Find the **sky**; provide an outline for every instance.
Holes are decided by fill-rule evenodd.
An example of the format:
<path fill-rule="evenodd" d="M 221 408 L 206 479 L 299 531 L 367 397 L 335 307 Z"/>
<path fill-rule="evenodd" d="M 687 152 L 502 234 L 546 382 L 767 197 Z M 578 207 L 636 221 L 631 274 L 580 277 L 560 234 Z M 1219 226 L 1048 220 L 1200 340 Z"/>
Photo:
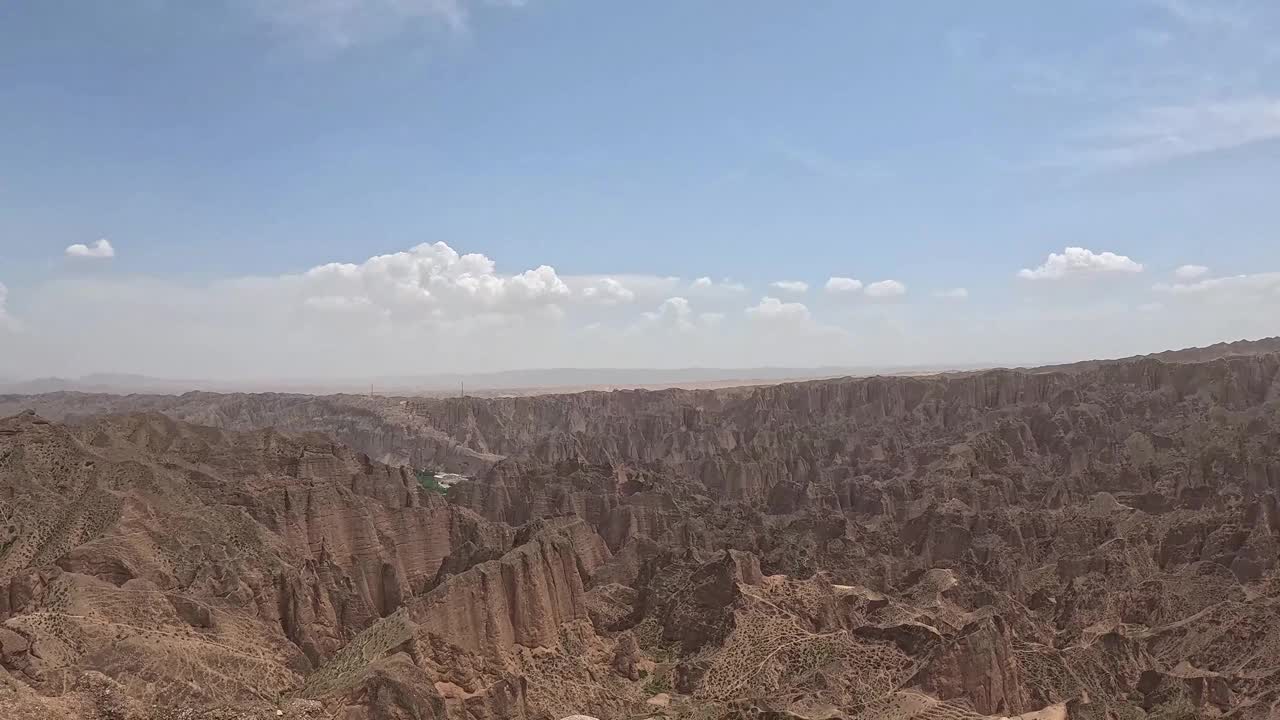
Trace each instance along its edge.
<path fill-rule="evenodd" d="M 1280 333 L 1280 5 L 1268 0 L 1085 0 L 1070 3 L 984 2 L 460 0 L 119 0 L 108 4 L 48 0 L 0 5 L 0 378 L 119 372 L 206 379 L 348 378 L 547 367 L 709 367 L 1027 364 L 1120 356 Z"/>

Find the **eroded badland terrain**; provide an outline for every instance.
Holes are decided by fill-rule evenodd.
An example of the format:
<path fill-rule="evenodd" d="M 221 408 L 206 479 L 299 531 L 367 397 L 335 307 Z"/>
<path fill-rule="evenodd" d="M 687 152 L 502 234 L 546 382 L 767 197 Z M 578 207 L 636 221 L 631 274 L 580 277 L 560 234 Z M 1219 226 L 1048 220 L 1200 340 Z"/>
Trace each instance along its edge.
<path fill-rule="evenodd" d="M 0 719 L 295 718 L 356 720 L 623 718 L 1098 719 L 1280 718 L 1280 349 L 1264 343 L 1038 371 L 997 370 L 948 376 L 841 379 L 735 389 L 638 391 L 510 398 L 400 399 L 351 396 L 244 395 L 0 397 L 0 529 Z M 428 471 L 469 476 L 443 493 Z"/>

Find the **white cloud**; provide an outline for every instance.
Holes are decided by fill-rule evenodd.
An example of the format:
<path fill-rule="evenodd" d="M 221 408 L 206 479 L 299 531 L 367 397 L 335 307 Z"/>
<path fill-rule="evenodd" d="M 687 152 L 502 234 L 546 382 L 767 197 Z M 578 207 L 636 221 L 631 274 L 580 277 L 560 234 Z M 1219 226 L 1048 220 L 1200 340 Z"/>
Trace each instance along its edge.
<path fill-rule="evenodd" d="M 1178 267 L 1174 272 L 1175 277 L 1181 280 L 1192 280 L 1204 276 L 1209 272 L 1209 268 L 1201 265 L 1188 264 Z"/>
<path fill-rule="evenodd" d="M 663 301 L 656 311 L 643 313 L 643 318 L 649 322 L 683 331 L 693 330 L 695 326 L 692 320 L 692 309 L 688 300 L 682 297 L 671 297 Z"/>
<path fill-rule="evenodd" d="M 936 291 L 934 295 L 939 298 L 957 300 L 966 300 L 969 296 L 969 292 L 966 288 L 960 287 Z"/>
<path fill-rule="evenodd" d="M 4 283 L 0 283 L 0 331 L 10 330 L 15 331 L 20 328 L 17 320 L 10 315 L 7 310 L 8 290 Z"/>
<path fill-rule="evenodd" d="M 594 321 L 610 324 L 611 306 L 600 298 L 626 298 L 624 275 L 616 285 L 601 281 L 604 276 L 572 279 L 577 289 L 546 264 L 518 272 L 501 272 L 492 259 L 480 254 L 460 254 L 442 242 L 349 263 L 327 263 L 302 272 L 270 277 L 244 277 L 197 284 L 136 276 L 67 275 L 32 290 L 39 332 L 25 332 L 21 350 L 0 358 L 0 372 L 32 374 L 65 373 L 123 369 L 152 374 L 226 377 L 287 376 L 289 355 L 302 375 L 309 371 L 358 377 L 387 372 L 423 372 L 430 367 L 504 367 L 566 364 L 583 349 L 568 339 L 569 329 Z M 75 347 L 95 347 L 93 358 L 76 358 Z M 564 322 L 573 311 L 581 323 Z M 141 324 L 132 319 L 145 315 L 149 322 Z"/>
<path fill-rule="evenodd" d="M 899 297 L 906 294 L 907 289 L 905 285 L 897 280 L 888 279 L 868 284 L 865 289 L 865 294 L 870 297 L 879 298 Z"/>
<path fill-rule="evenodd" d="M 1138 310 L 1141 312 L 1157 312 L 1163 309 L 1163 304 L 1158 302 L 1148 302 L 1138 306 Z"/>
<path fill-rule="evenodd" d="M 115 250 L 109 240 L 103 238 L 98 240 L 91 245 L 79 244 L 75 244 L 68 246 L 65 250 L 66 256 L 74 258 L 103 259 L 113 258 L 115 255 Z"/>
<path fill-rule="evenodd" d="M 679 277 L 635 274 L 619 274 L 593 275 L 561 276 L 563 281 L 569 286 L 574 298 L 587 305 L 610 306 L 635 302 L 656 303 L 667 297 L 682 293 L 682 282 Z"/>
<path fill-rule="evenodd" d="M 573 292 L 552 267 L 544 265 L 513 275 L 503 275 L 496 272 L 494 262 L 482 254 L 461 255 L 444 243 L 419 245 L 407 251 L 373 257 L 360 264 L 334 263 L 318 266 L 286 281 L 299 285 L 306 304 L 323 308 L 369 308 L 409 320 L 442 319 L 476 313 L 522 315 L 570 299 Z"/>
<path fill-rule="evenodd" d="M 321 311 L 334 311 L 338 312 L 359 311 L 371 308 L 373 304 L 367 297 L 321 296 L 314 296 L 304 299 L 303 304 L 308 308 Z"/>
<path fill-rule="evenodd" d="M 627 288 L 623 283 L 612 277 L 604 277 L 582 289 L 581 294 L 584 299 L 606 305 L 631 302 L 636 298 L 635 292 Z"/>
<path fill-rule="evenodd" d="M 1265 272 L 1214 278 L 1209 278 L 1193 282 L 1167 284 L 1163 283 L 1153 286 L 1156 291 L 1188 299 L 1201 299 L 1217 302 L 1241 302 L 1272 301 L 1280 298 L 1280 272 Z"/>
<path fill-rule="evenodd" d="M 509 269 L 481 254 L 461 254 L 439 243 L 348 263 L 330 263 L 292 274 L 203 281 L 105 273 L 62 273 L 21 288 L 21 304 L 0 305 L 1 322 L 12 329 L 17 321 L 4 310 L 21 311 L 21 332 L 0 337 L 0 375 L 14 377 L 108 371 L 175 377 L 353 380 L 356 387 L 376 376 L 537 367 L 700 366 L 795 366 L 997 362 L 1020 364 L 1123 355 L 1271 334 L 1280 300 L 1280 273 L 1182 282 L 1148 298 L 1039 294 L 1011 306 L 971 308 L 962 303 L 892 301 L 839 303 L 828 297 L 812 308 L 776 291 L 752 303 L 710 279 L 698 289 L 686 278 L 621 273 L 563 276 L 549 266 Z M 1141 302 L 1162 301 L 1167 311 L 1145 315 L 1137 326 L 1132 322 Z"/>
<path fill-rule="evenodd" d="M 523 0 L 370 0 L 234 0 L 245 7 L 268 26 L 307 48 L 325 51 L 339 51 L 363 44 L 381 41 L 403 33 L 426 34 L 432 32 L 441 32 L 451 35 L 465 35 L 469 28 L 471 9 L 481 4 L 493 6 L 516 8 L 524 5 Z"/>
<path fill-rule="evenodd" d="M 748 317 L 761 320 L 797 320 L 808 321 L 810 317 L 810 312 L 804 304 L 796 302 L 784 302 L 774 297 L 764 296 L 756 306 L 749 307 L 744 311 Z"/>
<path fill-rule="evenodd" d="M 771 287 L 784 292 L 800 294 L 807 292 L 809 288 L 808 283 L 803 281 L 775 281 L 770 284 Z"/>
<path fill-rule="evenodd" d="M 1095 127 L 1062 155 L 1056 164 L 1089 168 L 1121 168 L 1167 161 L 1184 157 L 1232 149 L 1259 142 L 1280 138 L 1280 97 L 1253 96 L 1223 100 L 1190 102 L 1185 104 L 1148 107 L 1129 115 Z"/>
<path fill-rule="evenodd" d="M 830 293 L 854 293 L 862 290 L 863 286 L 862 282 L 853 278 L 833 276 L 829 278 L 825 285 L 826 291 Z"/>
<path fill-rule="evenodd" d="M 703 296 L 715 296 L 726 297 L 746 292 L 746 287 L 741 283 L 725 278 L 717 282 L 706 276 L 695 279 L 688 288 L 695 294 Z"/>
<path fill-rule="evenodd" d="M 1055 101 L 1072 104 L 1083 124 L 1056 142 L 1047 165 L 1083 172 L 1124 169 L 1235 149 L 1280 137 L 1280 96 L 1264 69 L 1273 66 L 1280 53 L 1275 40 L 1279 16 L 1271 3 L 1248 0 L 1142 0 L 1150 11 L 1133 17 L 1126 34 L 1086 42 L 1065 52 L 1036 50 L 1010 54 L 1013 74 L 1025 77 L 1027 91 L 1050 96 Z"/>
<path fill-rule="evenodd" d="M 1016 274 L 1021 278 L 1031 280 L 1054 280 L 1069 277 L 1105 273 L 1138 273 L 1143 271 L 1143 265 L 1134 261 L 1128 257 L 1110 252 L 1097 253 L 1081 247 L 1066 247 L 1063 253 L 1050 253 L 1045 263 L 1034 269 L 1022 269 Z"/>

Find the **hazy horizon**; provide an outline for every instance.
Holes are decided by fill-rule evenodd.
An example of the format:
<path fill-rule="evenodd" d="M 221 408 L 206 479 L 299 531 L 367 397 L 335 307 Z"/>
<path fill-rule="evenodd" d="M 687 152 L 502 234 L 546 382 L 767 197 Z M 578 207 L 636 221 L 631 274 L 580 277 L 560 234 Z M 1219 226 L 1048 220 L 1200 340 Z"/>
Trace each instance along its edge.
<path fill-rule="evenodd" d="M 1120 360 L 1130 357 L 1199 350 L 1208 346 L 1156 349 L 1133 356 L 1068 358 L 1046 363 L 986 363 L 901 366 L 725 367 L 579 367 L 510 369 L 484 372 L 450 372 L 366 377 L 196 378 L 158 377 L 127 373 L 92 373 L 75 377 L 48 376 L 21 378 L 0 376 L 0 394 L 36 394 L 61 391 L 121 393 L 135 392 L 169 394 L 197 391 L 224 392 L 294 392 L 306 394 L 355 393 L 441 395 L 469 391 L 487 394 L 514 391 L 730 386 L 855 376 L 927 374 L 1005 368 L 1053 367 L 1081 362 Z M 1229 342 L 1279 341 L 1280 337 L 1237 339 Z"/>
<path fill-rule="evenodd" d="M 1280 208 L 1272 191 L 1280 182 L 1280 5 L 1254 0 L 1091 0 L 1063 5 L 1001 2 L 991 6 L 825 3 L 774 4 L 560 2 L 216 0 L 208 3 L 17 4 L 2 11 L 0 49 L 0 376 L 32 378 L 123 372 L 163 378 L 359 378 L 555 367 L 859 367 L 1031 365 L 1130 355 L 1280 333 Z"/>
<path fill-rule="evenodd" d="M 973 369 L 990 365 L 935 367 L 931 366 L 871 367 L 838 366 L 729 368 L 702 367 L 636 368 L 530 368 L 470 373 L 427 373 L 415 375 L 369 377 L 209 378 L 156 377 L 126 373 L 94 373 L 73 377 L 46 376 L 21 378 L 0 377 L 0 393 L 16 386 L 62 382 L 74 386 L 100 386 L 104 388 L 161 387 L 200 389 L 271 388 L 329 388 L 361 391 L 371 386 L 377 392 L 418 389 L 436 391 L 450 391 L 458 388 L 460 382 L 468 383 L 471 390 L 524 389 L 608 385 L 633 386 L 730 382 L 771 381 L 833 377 L 841 375 Z"/>

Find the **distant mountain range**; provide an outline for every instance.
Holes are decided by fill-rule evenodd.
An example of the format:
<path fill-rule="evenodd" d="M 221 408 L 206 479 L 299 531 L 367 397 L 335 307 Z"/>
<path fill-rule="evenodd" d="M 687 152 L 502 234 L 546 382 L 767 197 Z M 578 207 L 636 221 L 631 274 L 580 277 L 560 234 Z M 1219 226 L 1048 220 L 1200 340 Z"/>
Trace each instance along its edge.
<path fill-rule="evenodd" d="M 892 375 L 919 375 L 946 372 L 965 372 L 1003 366 L 997 363 L 963 365 L 775 367 L 737 368 L 555 368 L 512 370 L 483 373 L 438 373 L 374 378 L 225 380 L 160 378 L 134 374 L 100 373 L 74 378 L 49 377 L 26 380 L 0 379 L 0 394 L 32 395 L 56 392 L 127 394 L 181 394 L 194 391 L 219 392 L 274 392 L 324 395 L 340 393 L 390 395 L 447 396 L 461 394 L 488 396 L 634 388 L 659 389 L 668 387 L 707 388 L 750 385 L 851 376 Z M 1098 360 L 1034 367 L 1038 371 L 1082 372 L 1102 364 L 1152 358 L 1170 362 L 1201 362 L 1227 356 L 1280 352 L 1280 336 L 1160 352 L 1114 360 Z"/>
<path fill-rule="evenodd" d="M 516 370 L 485 373 L 449 373 L 355 379 L 311 380 L 251 380 L 239 381 L 161 378 L 126 374 L 93 374 L 75 378 L 50 377 L 19 381 L 0 380 L 0 394 L 40 394 L 54 392 L 178 394 L 193 391 L 226 392 L 288 392 L 312 394 L 365 393 L 406 395 L 499 394 L 519 394 L 540 390 L 688 387 L 710 387 L 877 374 L 913 374 L 982 367 L 833 367 L 808 368 L 559 368 Z"/>

